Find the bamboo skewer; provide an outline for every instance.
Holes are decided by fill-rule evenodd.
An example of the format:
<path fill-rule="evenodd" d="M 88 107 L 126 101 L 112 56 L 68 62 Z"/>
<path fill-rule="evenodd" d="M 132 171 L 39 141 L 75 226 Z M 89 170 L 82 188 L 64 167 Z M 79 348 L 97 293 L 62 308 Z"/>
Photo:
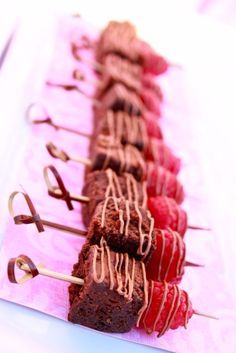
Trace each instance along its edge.
<path fill-rule="evenodd" d="M 79 135 L 88 138 L 92 138 L 91 134 L 90 134 L 77 130 L 54 123 L 52 119 L 43 105 L 37 102 L 33 102 L 35 103 L 30 104 L 27 109 L 26 112 L 26 119 L 29 123 L 37 125 L 42 124 L 46 124 L 52 127 L 56 130 L 61 130 Z M 42 117 L 39 116 L 41 114 L 37 114 L 38 116 L 34 118 L 30 115 L 34 114 L 32 112 L 34 108 L 38 108 L 37 107 L 41 110 L 42 114 Z"/>
<path fill-rule="evenodd" d="M 15 222 L 15 224 L 30 224 L 35 223 L 39 232 L 43 232 L 44 230 L 44 226 L 65 232 L 78 236 L 85 236 L 87 235 L 87 231 L 80 230 L 75 228 L 63 225 L 46 220 L 42 219 L 36 211 L 35 207 L 34 207 L 33 203 L 28 194 L 21 192 L 14 192 L 10 195 L 9 200 L 9 211 Z M 16 216 L 13 209 L 13 201 L 15 196 L 19 193 L 23 195 L 29 207 L 31 214 L 31 216 L 27 215 L 18 215 Z M 185 261 L 185 266 L 198 267 L 202 267 L 202 265 L 197 264 L 187 261 Z M 46 167 L 46 168 L 52 171 L 51 166 Z"/>
<path fill-rule="evenodd" d="M 72 283 L 83 286 L 84 280 L 80 278 L 73 276 L 64 274 L 45 268 L 44 265 L 38 264 L 40 265 L 35 265 L 33 261 L 29 257 L 25 255 L 21 255 L 16 258 L 10 259 L 8 263 L 8 275 L 9 281 L 13 283 L 22 284 L 38 275 L 40 275 L 55 279 Z M 15 271 L 16 266 L 21 270 L 25 272 L 25 275 L 18 279 L 16 278 Z"/>
<path fill-rule="evenodd" d="M 20 192 L 16 191 L 11 194 L 9 198 L 8 205 L 9 211 L 11 216 L 13 217 L 15 224 L 19 225 L 20 224 L 30 224 L 35 223 L 35 224 L 37 228 L 38 232 L 44 232 L 44 226 L 79 236 L 85 236 L 87 235 L 87 231 L 82 230 L 53 222 L 46 220 L 42 219 L 38 213 L 37 213 L 32 201 L 29 196 L 29 195 L 23 192 Z M 17 194 L 22 194 L 25 199 L 30 211 L 31 215 L 23 215 L 25 214 L 15 215 L 15 213 L 13 207 L 13 201 L 16 195 L 19 195 Z"/>
<path fill-rule="evenodd" d="M 212 319 L 217 320 L 219 320 L 219 317 L 214 316 L 210 314 L 203 313 L 199 311 L 195 310 L 193 310 L 193 313 L 196 315 L 201 316 Z"/>
<path fill-rule="evenodd" d="M 189 228 L 187 229 L 196 230 L 211 231 L 212 229 L 208 227 L 204 227 L 191 225 L 186 226 Z"/>
<path fill-rule="evenodd" d="M 92 162 L 91 160 L 87 158 L 83 158 L 79 156 L 70 155 L 68 154 L 64 151 L 51 142 L 50 142 L 46 144 L 46 147 L 50 155 L 54 158 L 56 158 L 61 160 L 64 162 L 66 162 L 70 160 L 75 162 L 83 164 L 87 166 L 91 166 Z"/>
<path fill-rule="evenodd" d="M 59 173 L 55 167 L 51 165 L 45 167 L 44 168 L 43 172 L 45 181 L 48 189 L 48 194 L 53 197 L 55 198 L 64 200 L 67 204 L 69 210 L 73 209 L 73 206 L 71 202 L 67 203 L 68 199 L 82 203 L 88 203 L 90 200 L 90 198 L 86 196 L 80 195 L 76 195 L 69 192 L 66 188 L 63 180 Z M 49 175 L 49 171 L 51 172 L 57 182 L 57 186 L 52 185 Z"/>
<path fill-rule="evenodd" d="M 106 66 L 102 64 L 95 60 L 90 59 L 83 57 L 80 56 L 78 52 L 80 50 L 85 48 L 80 46 L 72 42 L 71 45 L 71 51 L 74 58 L 80 62 L 88 64 L 95 69 L 98 73 L 104 73 L 102 72 L 106 71 Z M 170 61 L 165 59 L 168 65 L 168 66 L 181 70 L 183 70 L 183 66 L 181 64 Z M 128 58 L 125 60 L 129 60 Z M 89 48 L 88 46 L 87 48 Z"/>
<path fill-rule="evenodd" d="M 64 84 L 47 81 L 47 83 L 46 81 L 47 86 L 57 88 L 61 88 L 66 90 L 67 91 L 75 91 L 81 94 L 85 97 L 93 102 L 94 106 L 98 107 L 99 109 L 102 105 L 102 104 L 99 100 L 88 94 L 82 90 L 76 85 L 68 84 Z"/>

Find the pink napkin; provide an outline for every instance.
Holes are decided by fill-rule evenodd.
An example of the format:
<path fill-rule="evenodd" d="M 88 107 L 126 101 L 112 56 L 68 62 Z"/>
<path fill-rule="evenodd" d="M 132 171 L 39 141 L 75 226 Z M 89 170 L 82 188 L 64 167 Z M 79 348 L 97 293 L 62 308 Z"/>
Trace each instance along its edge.
<path fill-rule="evenodd" d="M 196 310 L 221 316 L 220 322 L 195 315 L 189 323 L 187 330 L 181 328 L 175 331 L 170 331 L 157 340 L 156 334 L 148 335 L 140 330 L 134 329 L 129 333 L 116 336 L 126 340 L 183 353 L 212 353 L 222 352 L 222 343 L 224 347 L 224 352 L 233 352 L 235 330 L 236 326 L 233 311 L 235 304 L 227 290 L 223 265 L 219 247 L 214 236 L 214 219 L 209 219 L 206 186 L 201 176 L 201 165 L 198 155 L 198 148 L 188 112 L 188 104 L 185 100 L 185 80 L 184 71 L 173 69 L 159 79 L 166 99 L 163 109 L 162 123 L 166 141 L 183 160 L 183 168 L 179 176 L 185 187 L 187 196 L 184 205 L 189 215 L 189 223 L 212 227 L 212 233 L 188 231 L 186 235 L 187 251 L 187 260 L 205 264 L 204 268 L 187 268 L 181 287 L 187 290 Z M 67 321 L 68 303 L 67 283 L 39 276 L 22 286 L 9 283 L 6 273 L 8 259 L 23 253 L 31 257 L 36 264 L 43 263 L 47 268 L 67 274 L 70 274 L 73 265 L 77 260 L 84 239 L 54 230 L 48 230 L 41 234 L 37 233 L 35 225 L 15 225 L 10 217 L 7 221 L 6 233 L 0 253 L 0 298 L 8 300 L 38 310 Z M 49 197 L 43 177 L 43 167 L 52 163 L 60 172 L 68 189 L 75 194 L 80 194 L 83 183 L 84 174 L 83 166 L 72 162 L 65 163 L 51 158 L 45 148 L 45 144 L 51 141 L 71 153 L 86 157 L 88 149 L 88 142 L 86 138 L 80 137 L 42 125 L 32 127 L 32 134 L 25 157 L 24 167 L 20 171 L 18 180 L 32 198 L 38 212 L 42 218 L 83 229 L 79 204 L 74 203 L 74 211 L 68 211 L 64 202 Z M 62 18 L 58 25 L 58 37 L 56 41 L 55 54 L 46 80 L 61 83 L 74 83 L 71 74 L 76 67 L 80 68 L 87 77 L 95 78 L 89 66 L 77 62 L 72 56 L 70 50 L 71 39 L 78 39 L 84 34 L 96 39 L 97 32 L 79 18 Z M 47 108 L 51 117 L 59 124 L 88 132 L 92 131 L 92 113 L 91 102 L 77 92 L 48 87 L 45 85 L 38 100 Z M 16 213 L 29 213 L 28 209 L 23 199 L 19 196 L 15 203 Z M 81 87 L 90 95 L 93 91 L 92 84 L 81 83 Z M 84 51 L 83 56 L 92 58 L 90 51 Z"/>

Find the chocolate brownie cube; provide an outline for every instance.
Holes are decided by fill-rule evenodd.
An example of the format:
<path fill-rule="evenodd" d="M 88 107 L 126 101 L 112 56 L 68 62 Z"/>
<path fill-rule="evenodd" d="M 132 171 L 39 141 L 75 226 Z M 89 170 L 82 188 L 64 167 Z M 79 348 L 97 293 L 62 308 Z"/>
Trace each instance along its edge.
<path fill-rule="evenodd" d="M 132 174 L 137 181 L 145 180 L 146 176 L 146 165 L 142 155 L 139 150 L 134 147 L 130 145 L 124 145 L 126 146 L 118 145 L 114 146 L 108 138 L 100 136 L 96 143 L 91 148 L 91 157 L 92 163 L 89 171 L 104 170 L 109 168 L 115 171 L 119 175 L 125 172 Z"/>
<path fill-rule="evenodd" d="M 142 79 L 141 81 L 142 70 L 140 65 L 131 63 L 126 59 L 113 54 L 110 54 L 105 57 L 104 62 L 105 69 L 102 73 L 100 77 L 100 85 L 98 86 L 98 90 L 96 94 L 98 98 L 100 97 L 110 88 L 116 83 L 122 83 L 128 88 L 140 94 L 142 87 Z"/>
<path fill-rule="evenodd" d="M 123 145 L 130 144 L 142 151 L 147 148 L 148 144 L 148 139 L 146 123 L 142 117 L 132 116 L 123 111 L 112 112 L 114 111 L 108 109 L 100 119 L 100 120 L 95 128 L 94 136 L 101 136 L 110 136 L 110 138 L 114 144 L 121 144 Z"/>
<path fill-rule="evenodd" d="M 112 85 L 110 89 L 106 91 L 104 95 L 101 96 L 100 100 L 102 108 L 109 109 L 116 111 L 121 110 L 127 112 L 128 114 L 139 115 L 137 116 L 142 115 L 142 114 L 145 110 L 145 108 L 141 99 L 137 93 L 131 90 L 130 90 L 124 85 L 120 83 L 117 83 Z"/>
<path fill-rule="evenodd" d="M 93 215 L 96 207 L 100 202 L 104 201 L 105 197 L 112 196 L 118 198 L 122 197 L 131 201 L 136 202 L 144 208 L 147 208 L 147 203 L 146 182 L 137 182 L 131 174 L 125 173 L 119 176 L 115 172 L 110 169 L 106 169 L 108 170 L 95 171 L 88 174 L 87 175 L 84 186 L 82 192 L 83 195 L 89 197 L 89 202 L 82 205 L 82 213 L 84 224 L 88 226 Z"/>
<path fill-rule="evenodd" d="M 130 60 L 134 62 L 139 61 L 139 54 L 136 48 L 136 39 L 137 37 L 135 28 L 132 24 L 127 21 L 121 22 L 115 21 L 111 21 L 102 32 L 98 41 L 96 48 L 96 57 L 98 61 L 103 62 L 103 61 L 107 54 L 113 53 L 122 57 L 126 57 Z"/>
<path fill-rule="evenodd" d="M 151 257 L 152 253 L 155 248 L 156 231 L 154 228 L 154 221 L 148 210 L 140 207 L 137 203 L 133 203 L 123 199 L 124 198 L 117 199 L 113 197 L 107 197 L 104 201 L 100 202 L 97 206 L 88 228 L 87 238 L 91 244 L 99 244 L 101 239 L 104 238 L 112 250 L 123 253 L 127 253 L 138 260 L 143 260 L 147 261 Z"/>
<path fill-rule="evenodd" d="M 101 331 L 106 332 L 121 333 L 130 331 L 137 321 L 140 311 L 147 305 L 147 283 L 144 264 L 131 258 L 126 254 L 119 254 L 111 251 L 103 239 L 99 245 L 89 246 L 88 242 L 84 246 L 80 254 L 78 263 L 74 266 L 73 275 L 84 279 L 84 285 L 82 286 L 71 284 L 69 288 L 70 308 L 68 318 L 69 321 L 79 324 Z"/>

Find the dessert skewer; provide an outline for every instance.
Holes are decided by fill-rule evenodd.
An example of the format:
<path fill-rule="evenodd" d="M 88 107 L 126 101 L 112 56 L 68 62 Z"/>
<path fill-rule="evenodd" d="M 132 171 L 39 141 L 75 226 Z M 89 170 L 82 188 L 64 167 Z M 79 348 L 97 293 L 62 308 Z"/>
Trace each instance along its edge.
<path fill-rule="evenodd" d="M 154 221 L 147 209 L 141 207 L 135 202 L 121 198 L 117 199 L 113 194 L 105 197 L 97 206 L 87 232 L 78 230 L 77 235 L 87 235 L 87 240 L 83 247 L 79 261 L 74 267 L 73 275 L 66 278 L 60 274 L 35 265 L 32 261 L 24 255 L 10 260 L 8 270 L 9 278 L 17 282 L 14 271 L 15 265 L 26 273 L 22 281 L 26 280 L 39 274 L 63 280 L 69 280 L 72 284 L 70 288 L 70 305 L 69 320 L 76 323 L 80 323 L 106 332 L 127 332 L 127 328 L 120 328 L 121 323 L 127 318 L 125 305 L 140 305 L 126 323 L 131 330 L 131 320 L 148 333 L 157 331 L 159 337 L 170 328 L 174 329 L 178 326 L 186 326 L 188 320 L 193 314 L 202 315 L 197 311 L 193 310 L 186 292 L 180 290 L 176 285 L 166 283 L 166 281 L 179 282 L 183 273 L 183 265 L 195 265 L 185 261 L 185 246 L 180 234 L 170 229 L 169 226 L 178 228 L 180 223 L 185 221 L 185 230 L 181 229 L 184 234 L 187 226 L 186 215 L 173 200 L 169 201 L 168 197 L 157 197 L 148 199 L 148 204 L 154 211 L 156 207 L 162 216 L 161 221 L 166 229 L 154 229 Z M 148 44 L 138 40 L 129 23 L 120 24 L 113 22 L 113 24 L 123 36 L 120 40 L 121 48 L 116 50 L 118 43 L 114 43 L 114 35 L 106 34 L 102 40 L 102 48 L 97 46 L 97 55 L 105 66 L 110 52 L 125 56 L 131 61 L 144 65 L 143 71 L 151 72 L 156 74 L 166 70 L 167 66 L 157 69 L 157 56 Z M 120 84 L 114 84 L 110 90 L 105 89 L 110 85 L 109 76 L 107 83 L 103 76 L 105 71 L 102 67 L 103 85 L 103 96 L 101 102 L 85 93 L 78 86 L 56 84 L 48 82 L 48 85 L 64 88 L 69 91 L 76 90 L 94 101 L 94 110 L 99 113 L 108 107 L 115 111 L 121 108 L 126 112 L 148 116 L 149 112 L 144 106 L 145 99 L 140 99 L 130 91 L 128 97 L 123 96 L 127 88 Z M 69 155 L 51 144 L 48 149 L 52 155 L 58 153 L 58 157 L 65 161 L 72 160 L 86 165 L 90 169 L 105 169 L 113 157 L 115 161 L 117 157 L 112 156 L 112 148 L 117 150 L 118 155 L 122 155 L 118 172 L 131 171 L 133 166 L 126 170 L 126 163 L 132 155 L 130 146 L 122 152 L 120 145 L 121 141 L 114 141 L 114 147 L 108 146 L 105 137 L 98 136 L 98 154 L 104 154 L 105 158 L 103 162 L 95 160 L 100 167 L 94 167 L 93 153 L 92 160 Z M 157 185 L 153 194 L 163 193 L 168 195 L 173 188 L 173 181 L 167 173 L 167 178 L 163 177 L 163 168 L 154 171 L 156 165 L 150 162 L 147 168 L 140 162 L 139 155 L 135 152 L 134 164 L 139 164 L 133 173 L 138 180 L 146 179 L 149 184 L 149 193 L 154 190 L 155 179 L 160 184 L 160 178 L 163 185 Z M 124 243 L 113 246 L 113 239 L 109 237 L 110 225 L 114 219 L 119 223 L 119 232 L 123 231 L 123 235 L 136 234 L 133 229 L 132 218 L 135 212 L 138 220 L 140 241 L 136 258 L 129 258 L 128 251 Z M 27 194 L 22 192 L 31 211 L 31 216 L 23 215 L 14 215 L 12 203 L 17 191 L 10 196 L 9 207 L 16 224 L 28 223 L 35 223 L 39 232 L 43 231 L 46 226 L 73 233 L 74 228 L 61 225 L 45 220 L 41 220 Z M 124 298 L 124 314 L 121 305 L 105 312 L 104 307 L 99 308 L 99 320 L 94 322 L 94 307 L 91 296 L 98 308 L 96 300 L 96 292 L 102 291 L 100 284 L 104 285 L 104 280 L 109 292 L 106 298 L 113 299 L 113 290 Z M 72 201 L 78 201 L 87 204 L 91 201 L 91 197 L 74 195 L 68 192 L 63 183 L 57 187 L 52 186 L 48 177 L 49 192 L 57 198 L 64 199 L 69 209 L 73 208 Z M 85 133 L 54 124 L 50 117 L 32 121 L 35 124 L 47 124 L 54 128 L 75 133 L 90 138 L 92 136 Z M 161 208 L 164 204 L 172 216 L 165 224 Z M 143 290 L 143 305 L 134 300 L 135 290 L 140 293 L 141 286 Z M 183 193 L 183 189 L 178 191 L 178 183 L 175 190 L 175 198 L 179 203 Z M 142 269 L 143 284 L 136 283 L 136 269 L 139 275 Z M 155 155 L 155 148 L 149 148 L 150 159 L 161 158 Z M 86 288 L 86 276 L 90 278 L 93 271 L 92 279 L 95 283 L 90 288 L 91 282 Z M 118 324 L 113 322 L 109 316 L 111 312 L 117 316 Z M 160 113 L 158 105 L 151 110 L 158 116 Z M 127 42 L 135 50 L 131 53 L 127 52 Z M 85 289 L 85 299 L 81 306 L 79 301 Z M 146 278 L 145 265 L 139 259 L 146 261 L 148 282 Z M 147 79 L 146 84 L 152 86 L 152 80 Z M 78 77 L 78 71 L 76 75 L 79 80 L 85 80 L 82 76 Z M 149 222 L 149 227 L 144 226 L 147 218 Z M 120 253 L 114 253 L 118 245 Z M 109 151 L 107 156 L 104 152 L 105 148 Z M 91 294 L 90 299 L 86 298 L 86 294 Z M 152 282 L 156 279 L 164 283 Z M 109 282 L 106 281 L 106 270 Z M 113 238 L 118 235 L 114 231 Z M 137 171 L 141 168 L 141 175 Z M 158 266 L 156 260 L 159 255 Z M 107 246 L 112 245 L 112 250 Z M 141 46 L 144 53 L 140 51 Z"/>
<path fill-rule="evenodd" d="M 33 103 L 29 105 L 26 111 L 26 117 L 27 121 L 31 124 L 39 125 L 42 124 L 46 124 L 52 127 L 56 130 L 63 130 L 67 132 L 74 133 L 83 136 L 87 138 L 93 138 L 93 134 L 82 131 L 72 128 L 64 126 L 59 125 L 56 123 L 54 121 L 45 108 L 42 104 L 38 103 Z M 146 131 L 149 137 L 153 137 L 159 140 L 163 140 L 163 135 L 161 129 L 156 120 L 150 118 L 146 119 L 142 118 L 136 120 L 138 121 L 135 124 L 136 117 L 130 116 L 130 119 L 132 119 L 132 125 L 134 125 L 134 130 L 138 130 L 142 128 Z M 33 110 L 38 108 L 38 113 L 36 114 L 33 113 Z"/>
<path fill-rule="evenodd" d="M 142 328 L 149 334 L 156 331 L 159 337 L 169 329 L 175 329 L 181 326 L 185 327 L 193 314 L 201 314 L 193 309 L 188 294 L 176 285 L 161 282 L 147 281 L 144 263 L 130 258 L 127 254 L 119 254 L 111 251 L 103 239 L 100 244 L 89 246 L 85 244 L 80 253 L 78 263 L 74 265 L 72 276 L 68 276 L 48 269 L 41 265 L 36 265 L 28 256 L 23 255 L 10 259 L 8 265 L 8 275 L 10 282 L 21 284 L 40 274 L 49 277 L 70 282 L 69 292 L 70 300 L 69 321 L 87 326 L 105 332 L 129 332 L 133 326 Z M 17 279 L 15 272 L 15 266 L 26 273 L 23 278 Z M 203 315 L 216 319 L 214 316 Z M 96 302 L 96 311 L 93 310 Z"/>
<path fill-rule="evenodd" d="M 58 230 L 81 236 L 86 236 L 87 240 L 90 244 L 99 244 L 102 238 L 104 238 L 112 250 L 122 253 L 127 253 L 136 259 L 145 261 L 149 279 L 179 283 L 184 273 L 184 266 L 190 266 L 199 267 L 200 265 L 185 260 L 185 243 L 179 234 L 169 229 L 167 230 L 155 229 L 153 220 L 149 212 L 125 200 L 108 197 L 97 206 L 94 216 L 91 220 L 87 231 L 81 230 L 45 220 L 41 219 L 28 195 L 22 192 L 13 192 L 9 199 L 9 211 L 14 220 L 15 224 L 30 224 L 35 223 L 39 232 L 44 232 L 44 226 Z M 22 194 L 27 202 L 31 215 L 15 215 L 13 207 L 13 200 L 17 194 Z"/>
<path fill-rule="evenodd" d="M 69 192 L 64 183 L 63 179 L 56 168 L 51 165 L 44 167 L 44 177 L 47 187 L 49 196 L 65 201 L 67 200 L 67 196 L 69 195 L 72 201 L 76 201 L 82 203 L 82 208 L 83 222 L 87 227 L 99 202 L 103 201 L 105 197 L 112 196 L 118 198 L 122 197 L 132 202 L 136 202 L 143 208 L 149 208 L 150 211 L 155 222 L 155 227 L 162 229 L 171 229 L 178 232 L 183 237 L 187 229 L 200 230 L 210 230 L 210 228 L 190 225 L 189 226 L 187 214 L 174 200 L 164 196 L 159 196 L 148 198 L 146 190 L 146 182 L 137 182 L 131 174 L 125 173 L 123 175 L 119 176 L 110 169 L 103 171 L 96 171 L 88 174 L 82 191 L 82 195 L 76 195 Z M 56 182 L 56 185 L 52 183 L 49 174 L 52 174 Z M 73 209 L 72 203 L 66 205 L 69 210 Z"/>
<path fill-rule="evenodd" d="M 87 138 L 91 138 L 92 136 L 91 134 L 81 131 L 69 127 L 56 124 L 50 116 L 45 108 L 41 103 L 35 102 L 29 105 L 26 111 L 26 119 L 30 124 L 39 125 L 44 124 L 48 125 L 52 127 L 56 130 L 62 130 L 71 133 L 79 135 Z M 37 114 L 33 114 L 33 110 L 37 111 Z"/>
<path fill-rule="evenodd" d="M 112 169 L 119 174 L 126 172 L 131 173 L 137 181 L 147 180 L 147 192 L 149 197 L 164 195 L 174 199 L 180 205 L 184 199 L 184 192 L 183 187 L 178 180 L 175 175 L 171 173 L 163 167 L 159 166 L 152 162 L 145 162 L 142 155 L 135 147 L 127 145 L 127 146 L 115 148 L 109 148 L 99 147 L 92 157 L 92 159 L 86 159 L 82 162 L 82 158 L 75 156 L 71 156 L 51 142 L 46 145 L 46 147 L 51 157 L 60 159 L 64 162 L 72 161 L 82 163 L 89 167 L 89 171 Z"/>
<path fill-rule="evenodd" d="M 96 92 L 95 97 L 99 99 L 103 97 L 106 92 L 115 84 L 121 84 L 125 86 L 129 90 L 133 91 L 140 96 L 140 98 L 146 109 L 154 113 L 159 117 L 161 113 L 160 106 L 163 96 L 158 86 L 152 88 L 143 87 L 141 80 L 137 75 L 134 76 L 125 70 L 125 71 L 121 68 L 116 68 L 113 64 L 110 70 L 103 74 L 102 77 L 95 79 L 91 79 L 85 78 L 81 71 L 77 69 L 73 72 L 72 76 L 76 81 L 80 82 L 84 82 L 96 88 Z M 151 87 L 151 81 L 148 86 Z"/>
<path fill-rule="evenodd" d="M 156 100 L 152 98 L 151 94 L 144 95 L 145 101 L 143 102 L 140 96 L 135 92 L 129 89 L 121 83 L 118 82 L 113 84 L 99 99 L 87 93 L 76 84 L 61 83 L 57 82 L 47 81 L 46 84 L 49 87 L 63 89 L 67 91 L 74 91 L 82 95 L 87 99 L 91 100 L 95 108 L 100 109 L 124 110 L 131 114 L 139 116 L 141 115 L 146 116 L 146 115 L 160 117 L 161 113 L 159 104 Z"/>
<path fill-rule="evenodd" d="M 139 39 L 138 38 L 134 26 L 128 22 L 124 22 L 110 21 L 106 27 L 100 35 L 95 47 L 95 54 L 97 59 L 99 63 L 103 63 L 105 58 L 108 54 L 113 53 L 119 56 L 127 59 L 131 62 L 136 63 L 142 66 L 144 72 L 148 72 L 154 75 L 158 75 L 164 73 L 167 69 L 169 65 L 165 59 L 154 51 L 149 44 Z M 74 45 L 72 52 L 76 58 L 76 53 L 79 53 Z"/>

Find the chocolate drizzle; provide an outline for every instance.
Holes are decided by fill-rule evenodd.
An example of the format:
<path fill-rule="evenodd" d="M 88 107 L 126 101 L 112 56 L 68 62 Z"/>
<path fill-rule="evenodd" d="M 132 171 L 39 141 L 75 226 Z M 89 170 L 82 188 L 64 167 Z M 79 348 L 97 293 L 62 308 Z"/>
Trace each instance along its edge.
<path fill-rule="evenodd" d="M 153 238 L 154 224 L 154 220 L 151 216 L 150 212 L 147 210 L 145 210 L 147 217 L 149 221 L 149 233 L 144 233 L 142 228 L 143 222 L 143 217 L 142 215 L 143 209 L 141 209 L 137 202 L 132 203 L 122 198 L 118 199 L 112 196 L 110 196 L 105 199 L 102 210 L 101 221 L 101 225 L 104 229 L 106 222 L 106 211 L 110 202 L 114 204 L 116 210 L 119 214 L 120 227 L 119 232 L 127 237 L 129 233 L 129 228 L 131 220 L 130 213 L 131 215 L 131 207 L 136 213 L 138 217 L 138 225 L 137 229 L 139 236 L 139 247 L 137 251 L 137 254 L 142 256 L 142 259 L 145 259 L 151 249 Z M 125 204 L 125 207 L 121 208 L 121 204 Z"/>
<path fill-rule="evenodd" d="M 168 232 L 168 233 L 172 238 L 171 247 L 172 245 L 171 254 L 169 258 L 169 262 L 166 266 L 166 262 L 163 266 L 164 254 L 166 250 L 166 241 L 165 230 L 159 230 L 159 233 L 161 237 L 162 244 L 161 248 L 161 252 L 158 269 L 158 276 L 157 281 L 167 280 L 170 270 L 172 267 L 173 263 L 175 264 L 174 269 L 175 267 L 175 276 L 176 278 L 182 275 L 183 271 L 184 262 L 185 256 L 185 247 L 182 239 L 178 232 L 173 231 L 169 227 Z M 175 256 L 177 253 L 178 255 L 177 260 Z M 162 272 L 164 268 L 164 276 Z"/>
<path fill-rule="evenodd" d="M 106 276 L 106 266 L 108 270 L 109 284 L 109 290 L 116 290 L 118 294 L 122 295 L 130 301 L 132 299 L 134 287 L 135 275 L 135 267 L 138 264 L 134 258 L 129 258 L 128 254 L 116 253 L 111 252 L 105 240 L 102 238 L 99 246 L 95 245 L 95 250 L 93 260 L 93 278 L 96 283 L 102 283 Z M 141 310 L 146 307 L 148 291 L 147 293 L 147 283 L 144 264 L 140 263 L 142 267 L 143 280 L 144 292 L 144 302 L 143 306 Z M 114 256 L 116 258 L 111 258 Z"/>
<path fill-rule="evenodd" d="M 171 154 L 169 148 L 161 141 L 155 140 L 157 139 L 152 139 L 150 143 L 150 150 L 154 160 L 160 165 L 169 170 L 170 170 L 171 166 Z"/>
<path fill-rule="evenodd" d="M 140 200 L 142 200 L 141 207 L 146 209 L 147 207 L 147 201 L 146 182 L 142 182 L 142 195 L 139 194 L 138 185 L 138 183 L 132 175 L 128 173 L 124 173 L 123 176 L 125 178 L 126 186 L 127 193 L 129 202 L 136 202 L 140 205 Z M 108 184 L 105 195 L 105 198 L 111 196 L 115 198 L 127 198 L 122 191 L 119 178 L 115 172 L 110 169 L 106 169 L 106 173 L 108 181 Z"/>
<path fill-rule="evenodd" d="M 185 231 L 187 227 L 187 220 L 186 213 L 182 210 L 181 210 L 179 206 L 173 202 L 172 201 L 170 198 L 166 197 L 164 197 L 164 200 L 166 205 L 168 209 L 168 214 L 170 215 L 170 219 L 175 219 L 176 217 L 176 231 L 181 234 L 183 234 Z M 184 220 L 184 226 L 182 223 Z"/>
<path fill-rule="evenodd" d="M 128 88 L 137 92 L 140 94 L 142 89 L 142 69 L 140 65 L 133 63 L 129 62 L 126 58 L 123 58 L 114 54 L 107 54 L 104 60 L 104 66 L 106 69 L 101 78 L 102 84 L 103 82 L 102 92 L 105 90 L 115 82 L 120 82 L 126 85 Z"/>
<path fill-rule="evenodd" d="M 124 111 L 114 112 L 110 110 L 106 114 L 104 120 L 103 125 L 101 125 L 101 133 L 100 138 L 104 138 L 104 134 L 109 136 L 110 143 L 112 146 L 116 146 L 120 144 L 129 144 L 133 145 L 139 149 L 143 150 L 147 148 L 148 142 L 147 130 L 146 125 L 143 119 L 135 116 L 130 115 Z"/>
<path fill-rule="evenodd" d="M 173 290 L 174 288 L 174 292 L 170 308 L 164 325 L 158 335 L 158 337 L 162 336 L 170 327 L 171 324 L 174 319 L 176 313 L 179 307 L 180 303 L 181 293 L 178 287 L 179 286 L 174 285 Z"/>
<path fill-rule="evenodd" d="M 137 174 L 138 179 L 144 180 L 146 176 L 146 165 L 144 160 L 141 154 L 138 149 L 130 145 L 121 146 L 120 144 L 115 147 L 108 142 L 104 140 L 99 140 L 99 147 L 106 149 L 106 156 L 100 170 L 106 170 L 112 163 L 112 159 L 118 160 L 118 175 L 127 172 L 134 172 L 131 174 Z"/>

